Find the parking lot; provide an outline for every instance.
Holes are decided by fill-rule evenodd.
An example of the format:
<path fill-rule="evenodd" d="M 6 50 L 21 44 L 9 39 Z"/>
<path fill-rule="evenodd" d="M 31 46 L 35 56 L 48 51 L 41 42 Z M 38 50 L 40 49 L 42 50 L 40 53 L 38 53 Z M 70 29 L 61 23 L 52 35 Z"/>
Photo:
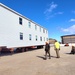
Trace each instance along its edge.
<path fill-rule="evenodd" d="M 51 55 L 51 59 L 44 60 L 45 54 L 44 47 L 43 49 L 39 49 L 25 52 L 13 54 L 11 56 L 11 54 L 0 56 L 0 75 L 75 75 L 75 55 L 71 54 L 69 54 L 71 50 L 71 49 L 70 45 L 69 47 L 61 47 L 60 54 L 60 58 L 56 58 L 56 54 L 54 48 L 55 47 L 51 47 L 51 51 L 50 49 Z"/>

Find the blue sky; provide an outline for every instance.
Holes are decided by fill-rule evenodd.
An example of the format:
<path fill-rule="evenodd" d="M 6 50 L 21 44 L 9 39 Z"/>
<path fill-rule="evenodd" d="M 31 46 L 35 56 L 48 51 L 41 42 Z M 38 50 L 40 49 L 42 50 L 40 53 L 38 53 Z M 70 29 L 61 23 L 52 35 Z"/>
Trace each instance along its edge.
<path fill-rule="evenodd" d="M 47 29 L 49 34 L 49 38 L 53 38 L 59 40 L 57 41 L 61 41 L 60 35 L 61 36 L 66 35 L 70 34 L 70 35 L 75 33 L 75 0 L 0 0 L 0 2 L 4 4 L 14 10 L 28 18 L 34 21 Z"/>

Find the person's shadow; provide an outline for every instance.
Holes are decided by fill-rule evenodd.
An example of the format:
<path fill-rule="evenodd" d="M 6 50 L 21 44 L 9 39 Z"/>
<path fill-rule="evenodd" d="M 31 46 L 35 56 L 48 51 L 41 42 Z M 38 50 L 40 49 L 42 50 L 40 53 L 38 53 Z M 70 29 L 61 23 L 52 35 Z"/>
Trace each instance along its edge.
<path fill-rule="evenodd" d="M 45 60 L 45 55 L 43 56 L 36 56 L 39 58 L 43 58 L 41 59 Z M 51 58 L 57 58 L 55 56 L 51 56 Z M 48 57 L 48 56 L 47 55 L 47 57 Z"/>
<path fill-rule="evenodd" d="M 41 56 L 36 56 L 43 59 L 44 61 L 45 59 L 45 57 Z"/>

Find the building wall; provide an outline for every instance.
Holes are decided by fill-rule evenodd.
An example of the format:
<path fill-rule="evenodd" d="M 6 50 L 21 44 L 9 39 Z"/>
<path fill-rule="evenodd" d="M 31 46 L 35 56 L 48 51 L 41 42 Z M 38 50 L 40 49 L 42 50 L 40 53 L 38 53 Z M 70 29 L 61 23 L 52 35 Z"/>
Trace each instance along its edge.
<path fill-rule="evenodd" d="M 54 44 L 55 43 L 55 39 L 49 39 L 50 44 Z"/>
<path fill-rule="evenodd" d="M 47 42 L 48 35 L 48 31 L 44 28 L 36 23 L 25 17 L 16 12 L 9 8 L 3 5 L 2 7 L 2 4 L 0 4 L 0 46 L 14 47 L 27 46 L 40 45 L 44 45 L 45 43 L 46 40 Z M 22 20 L 23 24 L 21 26 L 19 23 L 19 17 L 22 18 L 23 22 Z M 23 40 L 20 40 L 20 33 L 23 33 Z M 32 40 L 29 40 L 29 34 L 33 35 L 32 36 Z M 31 22 L 31 28 L 29 28 L 28 22 Z M 38 38 L 36 39 L 38 39 L 36 42 L 35 38 L 36 34 Z M 35 25 L 37 25 L 37 30 L 35 30 Z M 40 35 L 42 37 L 42 41 L 40 41 Z M 45 29 L 45 33 L 43 33 L 43 29 Z M 41 33 L 40 30 L 40 26 L 41 28 Z M 45 41 L 44 39 L 45 37 Z"/>
<path fill-rule="evenodd" d="M 62 36 L 61 39 L 62 37 L 62 42 L 63 44 L 70 43 L 75 43 L 75 35 L 69 35 L 67 36 Z"/>

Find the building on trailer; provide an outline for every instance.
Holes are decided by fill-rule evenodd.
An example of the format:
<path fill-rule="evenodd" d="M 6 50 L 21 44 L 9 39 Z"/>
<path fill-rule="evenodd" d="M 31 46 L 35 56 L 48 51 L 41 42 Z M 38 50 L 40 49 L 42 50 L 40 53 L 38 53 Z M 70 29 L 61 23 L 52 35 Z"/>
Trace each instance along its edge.
<path fill-rule="evenodd" d="M 4 46 L 8 48 L 15 48 L 22 47 L 20 48 L 25 47 L 31 47 L 35 46 L 40 47 L 44 47 L 42 46 L 46 44 L 45 43 L 48 39 L 48 30 L 37 23 L 24 16 L 8 7 L 1 3 L 0 4 L 0 47 Z"/>
<path fill-rule="evenodd" d="M 71 35 L 67 35 L 61 36 L 61 40 L 62 44 L 71 43 L 75 43 L 75 34 Z"/>

